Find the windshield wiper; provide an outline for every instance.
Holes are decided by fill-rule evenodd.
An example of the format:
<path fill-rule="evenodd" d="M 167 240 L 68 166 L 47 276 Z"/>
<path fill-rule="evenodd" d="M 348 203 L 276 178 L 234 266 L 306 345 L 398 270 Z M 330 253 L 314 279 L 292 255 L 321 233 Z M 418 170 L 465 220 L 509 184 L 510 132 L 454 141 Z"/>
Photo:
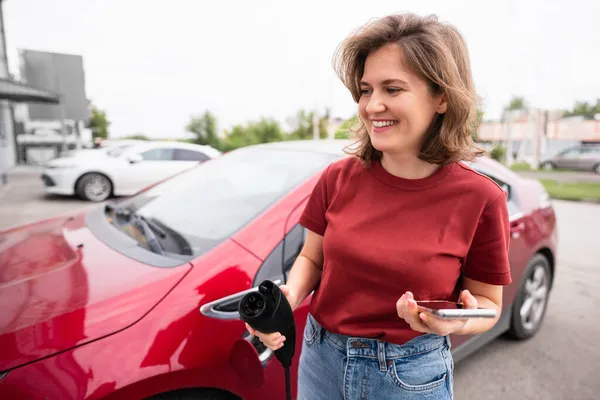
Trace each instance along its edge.
<path fill-rule="evenodd" d="M 156 238 L 155 231 L 160 238 L 164 239 L 167 235 L 163 229 L 155 223 L 142 215 L 138 214 L 133 210 L 129 208 L 125 208 L 112 204 L 108 204 L 104 207 L 106 212 L 112 211 L 117 216 L 122 217 L 130 223 L 139 227 L 151 250 L 159 254 L 164 254 L 164 249 L 157 237 Z"/>

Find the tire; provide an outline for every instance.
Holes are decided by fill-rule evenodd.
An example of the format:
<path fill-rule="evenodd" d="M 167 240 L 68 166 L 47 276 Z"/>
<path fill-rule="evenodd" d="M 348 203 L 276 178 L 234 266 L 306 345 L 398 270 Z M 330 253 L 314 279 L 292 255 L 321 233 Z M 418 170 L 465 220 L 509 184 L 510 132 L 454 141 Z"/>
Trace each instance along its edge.
<path fill-rule="evenodd" d="M 147 400 L 240 400 L 240 398 L 226 391 L 215 389 L 184 389 L 160 394 L 146 399 Z"/>
<path fill-rule="evenodd" d="M 512 309 L 511 326 L 507 334 L 511 338 L 519 340 L 525 340 L 534 336 L 539 330 L 543 322 L 547 308 L 552 279 L 550 264 L 546 257 L 541 254 L 536 254 L 530 261 L 527 267 L 520 287 L 517 293 Z M 522 312 L 527 314 L 522 316 Z"/>
<path fill-rule="evenodd" d="M 100 202 L 105 200 L 112 194 L 113 186 L 109 178 L 102 174 L 98 173 L 88 173 L 81 177 L 76 184 L 76 192 L 82 199 L 95 202 Z"/>
<path fill-rule="evenodd" d="M 594 167 L 594 172 L 598 174 L 600 174 L 600 163 L 598 164 Z"/>
<path fill-rule="evenodd" d="M 556 168 L 555 167 L 551 162 L 545 162 L 541 164 L 541 167 L 543 170 L 550 171 Z"/>

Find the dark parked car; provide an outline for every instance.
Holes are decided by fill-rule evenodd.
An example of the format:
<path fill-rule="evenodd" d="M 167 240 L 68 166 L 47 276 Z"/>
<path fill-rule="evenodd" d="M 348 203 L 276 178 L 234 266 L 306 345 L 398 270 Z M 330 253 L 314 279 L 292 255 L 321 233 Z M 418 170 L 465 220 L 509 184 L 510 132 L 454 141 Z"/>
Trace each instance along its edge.
<path fill-rule="evenodd" d="M 159 395 L 172 399 L 282 399 L 285 393 L 284 372 L 279 362 L 255 337 L 249 336 L 236 311 L 239 299 L 265 278 L 283 283 L 303 244 L 305 231 L 297 222 L 309 195 L 321 172 L 331 162 L 343 156 L 341 141 L 301 141 L 266 144 L 239 149 L 204 163 L 126 199 L 67 217 L 58 217 L 0 232 L 0 397 L 8 399 L 132 399 Z M 510 255 L 513 283 L 505 288 L 503 314 L 494 330 L 482 336 L 452 336 L 454 357 L 456 362 L 505 332 L 520 340 L 533 336 L 541 326 L 555 273 L 557 236 L 555 215 L 545 189 L 536 181 L 525 179 L 486 157 L 471 166 L 492 178 L 507 191 L 511 234 Z M 297 365 L 310 298 L 294 312 L 297 325 L 296 356 L 291 370 L 293 393 L 296 389 Z"/>
<path fill-rule="evenodd" d="M 548 170 L 557 169 L 568 169 L 582 171 L 592 171 L 600 175 L 600 145 L 584 145 L 582 146 L 570 147 L 558 153 L 554 156 L 544 161 L 539 165 L 544 169 Z"/>

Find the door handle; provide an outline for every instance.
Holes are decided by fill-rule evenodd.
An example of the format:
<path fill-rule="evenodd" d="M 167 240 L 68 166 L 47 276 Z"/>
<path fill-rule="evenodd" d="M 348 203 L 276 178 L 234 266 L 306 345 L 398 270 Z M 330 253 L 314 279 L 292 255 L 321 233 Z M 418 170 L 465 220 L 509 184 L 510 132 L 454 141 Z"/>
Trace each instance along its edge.
<path fill-rule="evenodd" d="M 223 320 L 230 320 L 241 319 L 237 310 L 237 303 L 247 294 L 251 292 L 258 291 L 258 286 L 224 297 L 218 299 L 202 305 L 200 308 L 200 312 L 204 315 L 208 317 Z M 273 280 L 276 285 L 281 285 L 282 281 L 281 279 Z"/>
<path fill-rule="evenodd" d="M 518 222 L 511 223 L 510 229 L 511 235 L 512 238 L 515 239 L 519 238 L 524 232 L 526 228 L 526 224 L 522 221 L 518 221 Z"/>

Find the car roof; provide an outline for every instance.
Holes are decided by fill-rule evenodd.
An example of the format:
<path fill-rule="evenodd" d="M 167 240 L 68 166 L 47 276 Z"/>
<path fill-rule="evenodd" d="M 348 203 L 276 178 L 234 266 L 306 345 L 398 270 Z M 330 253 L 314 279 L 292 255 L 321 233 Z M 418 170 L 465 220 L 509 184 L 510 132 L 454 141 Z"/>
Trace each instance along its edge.
<path fill-rule="evenodd" d="M 216 156 L 221 153 L 217 150 L 210 146 L 184 142 L 176 141 L 147 141 L 143 143 L 136 143 L 129 147 L 129 151 L 140 152 L 149 149 L 171 147 L 182 149 L 186 149 L 205 152 L 208 156 Z"/>
<path fill-rule="evenodd" d="M 343 149 L 355 142 L 351 140 L 343 139 L 323 139 L 321 140 L 297 140 L 274 142 L 254 145 L 251 147 L 258 148 L 302 151 L 308 151 L 343 156 L 345 155 Z"/>
<path fill-rule="evenodd" d="M 307 151 L 330 154 L 342 157 L 346 155 L 343 149 L 356 143 L 356 140 L 342 139 L 324 139 L 320 140 L 299 140 L 274 142 L 250 146 L 256 148 L 262 148 L 288 150 L 303 151 Z M 514 172 L 500 163 L 486 156 L 478 157 L 474 162 L 464 161 L 461 162 L 478 171 L 492 175 L 496 178 L 508 183 L 512 183 L 521 179 L 519 175 Z"/>

